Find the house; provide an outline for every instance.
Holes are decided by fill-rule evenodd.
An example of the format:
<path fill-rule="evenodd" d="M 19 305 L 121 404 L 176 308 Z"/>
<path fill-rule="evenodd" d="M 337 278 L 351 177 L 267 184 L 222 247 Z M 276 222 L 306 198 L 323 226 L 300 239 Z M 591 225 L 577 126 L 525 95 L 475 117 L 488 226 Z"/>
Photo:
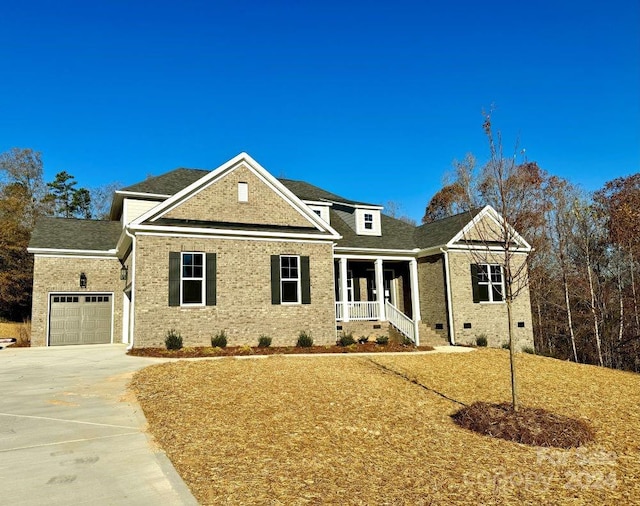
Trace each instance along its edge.
<path fill-rule="evenodd" d="M 37 223 L 28 249 L 34 256 L 32 346 L 125 342 L 131 347 L 163 347 L 165 335 L 171 328 L 181 332 L 186 346 L 209 345 L 212 336 L 225 329 L 230 345 L 256 345 L 261 334 L 273 337 L 273 345 L 293 345 L 301 331 L 310 332 L 316 344 L 333 344 L 340 332 L 353 332 L 355 337 L 394 334 L 421 344 L 473 344 L 477 336 L 486 335 L 490 345 L 499 346 L 508 339 L 503 271 L 499 264 L 500 250 L 477 239 L 482 230 L 495 230 L 502 219 L 490 206 L 417 227 L 383 214 L 379 205 L 346 199 L 304 182 L 276 178 L 244 152 L 212 171 L 181 168 L 116 191 L 108 221 L 98 221 L 45 217 Z M 533 345 L 529 295 L 526 289 L 512 303 L 518 348 Z M 514 231 L 513 247 L 517 264 L 525 262 L 530 246 Z M 472 252 L 489 251 L 485 261 Z"/>

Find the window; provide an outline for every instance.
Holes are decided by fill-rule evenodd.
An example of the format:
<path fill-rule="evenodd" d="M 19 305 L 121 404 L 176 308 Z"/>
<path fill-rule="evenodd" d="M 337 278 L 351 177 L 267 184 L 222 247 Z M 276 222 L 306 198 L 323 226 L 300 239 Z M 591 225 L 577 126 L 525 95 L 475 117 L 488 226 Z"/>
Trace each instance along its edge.
<path fill-rule="evenodd" d="M 182 275 L 181 288 L 181 303 L 184 305 L 193 304 L 204 305 L 204 255 L 201 253 L 182 253 L 181 271 Z"/>
<path fill-rule="evenodd" d="M 271 286 L 272 304 L 311 304 L 310 289 L 310 279 L 309 256 L 287 255 L 271 255 Z"/>
<path fill-rule="evenodd" d="M 322 213 L 320 209 L 313 209 L 313 211 L 317 216 L 322 217 Z"/>
<path fill-rule="evenodd" d="M 496 264 L 472 264 L 471 268 L 473 292 L 473 296 L 474 302 L 502 302 L 504 299 L 504 290 L 502 270 L 501 266 Z"/>
<path fill-rule="evenodd" d="M 299 257 L 295 256 L 280 256 L 281 268 L 281 303 L 299 303 L 300 301 L 299 295 L 300 291 Z"/>
<path fill-rule="evenodd" d="M 239 182 L 238 185 L 238 201 L 241 202 L 248 202 L 248 183 L 244 182 Z"/>
<path fill-rule="evenodd" d="M 373 228 L 373 214 L 368 213 L 364 213 L 364 228 L 367 230 L 372 230 Z"/>
<path fill-rule="evenodd" d="M 216 285 L 217 263 L 217 257 L 215 253 L 188 252 L 169 252 L 168 298 L 169 306 L 215 306 L 217 297 Z"/>

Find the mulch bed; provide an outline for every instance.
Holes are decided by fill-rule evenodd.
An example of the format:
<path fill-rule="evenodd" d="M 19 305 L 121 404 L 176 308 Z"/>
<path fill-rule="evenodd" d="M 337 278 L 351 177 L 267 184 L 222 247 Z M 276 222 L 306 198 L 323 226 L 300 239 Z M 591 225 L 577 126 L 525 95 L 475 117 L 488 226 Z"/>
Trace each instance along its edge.
<path fill-rule="evenodd" d="M 512 405 L 507 403 L 495 404 L 484 402 L 477 402 L 456 412 L 452 417 L 455 422 L 462 427 L 492 437 L 499 438 L 524 444 L 544 447 L 571 448 L 578 447 L 593 440 L 594 434 L 589 425 L 584 421 L 552 413 L 540 408 L 519 407 L 518 411 L 514 411 Z"/>
<path fill-rule="evenodd" d="M 186 347 L 179 350 L 168 350 L 164 348 L 137 348 L 129 351 L 128 354 L 136 356 L 171 358 L 231 357 L 238 356 L 296 354 L 325 354 L 350 353 L 410 352 L 421 351 L 430 351 L 435 348 L 428 346 L 421 346 L 417 347 L 395 343 L 389 343 L 385 345 L 379 345 L 373 342 L 361 344 L 355 344 L 348 346 L 341 346 L 337 345 L 302 347 L 293 346 L 285 347 L 252 347 L 246 346 L 221 348 L 217 347 Z"/>

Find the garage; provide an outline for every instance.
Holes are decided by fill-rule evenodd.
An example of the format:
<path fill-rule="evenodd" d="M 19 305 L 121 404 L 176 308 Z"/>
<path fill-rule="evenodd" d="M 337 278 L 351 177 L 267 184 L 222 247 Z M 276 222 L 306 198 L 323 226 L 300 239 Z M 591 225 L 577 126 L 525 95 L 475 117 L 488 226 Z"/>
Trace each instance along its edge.
<path fill-rule="evenodd" d="M 93 294 L 81 293 L 51 294 L 50 299 L 49 346 L 65 345 L 98 344 L 112 343 L 113 295 L 108 293 Z"/>

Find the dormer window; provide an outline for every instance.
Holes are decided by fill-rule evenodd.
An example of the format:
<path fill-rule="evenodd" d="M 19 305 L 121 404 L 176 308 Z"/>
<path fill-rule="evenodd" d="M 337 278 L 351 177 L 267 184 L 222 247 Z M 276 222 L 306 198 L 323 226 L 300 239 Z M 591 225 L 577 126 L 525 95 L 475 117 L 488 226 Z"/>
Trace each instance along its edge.
<path fill-rule="evenodd" d="M 328 224 L 330 223 L 330 205 L 319 205 L 319 203 L 307 203 L 312 211 L 324 221 Z"/>
<path fill-rule="evenodd" d="M 365 213 L 364 216 L 364 228 L 367 230 L 373 230 L 373 214 L 369 213 Z"/>
<path fill-rule="evenodd" d="M 356 208 L 355 213 L 356 234 L 361 235 L 380 236 L 382 235 L 381 226 L 380 210 L 368 208 Z"/>

